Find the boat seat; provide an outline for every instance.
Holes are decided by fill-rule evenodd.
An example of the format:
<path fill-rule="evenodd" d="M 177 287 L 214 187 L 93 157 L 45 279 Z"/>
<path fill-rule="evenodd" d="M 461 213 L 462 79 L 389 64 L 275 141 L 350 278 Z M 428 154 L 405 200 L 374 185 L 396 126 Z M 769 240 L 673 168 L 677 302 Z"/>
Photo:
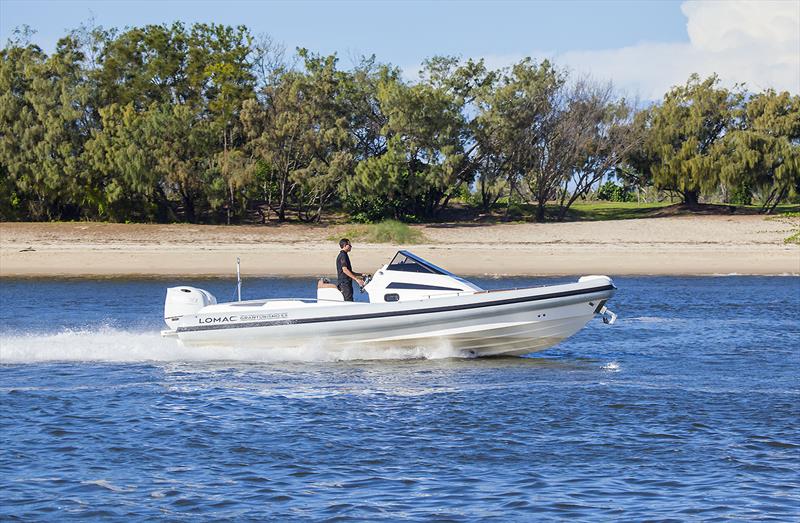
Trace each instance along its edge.
<path fill-rule="evenodd" d="M 330 283 L 330 281 L 326 278 L 322 278 L 318 280 L 317 287 L 318 289 L 325 288 L 329 288 L 338 289 L 337 285 Z"/>

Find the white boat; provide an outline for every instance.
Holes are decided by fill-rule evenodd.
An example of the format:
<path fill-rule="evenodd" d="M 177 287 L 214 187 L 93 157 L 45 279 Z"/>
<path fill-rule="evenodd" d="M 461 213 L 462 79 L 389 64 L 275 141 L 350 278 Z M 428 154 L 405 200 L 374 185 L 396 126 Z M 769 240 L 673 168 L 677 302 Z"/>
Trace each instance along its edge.
<path fill-rule="evenodd" d="M 185 286 L 167 289 L 164 316 L 168 328 L 161 335 L 177 337 L 184 346 L 211 345 L 262 348 L 296 346 L 321 341 L 326 344 L 351 346 L 358 345 L 425 348 L 446 346 L 469 356 L 500 356 L 523 355 L 548 348 L 574 334 L 596 315 L 601 315 L 606 323 L 613 323 L 616 316 L 604 306 L 617 290 L 610 277 L 604 276 L 584 276 L 574 283 L 548 286 L 500 290 L 485 290 L 405 250 L 401 250 L 369 279 L 361 291 L 368 294 L 369 302 L 345 302 L 340 290 L 323 280 L 318 281 L 317 299 L 272 299 L 218 303 L 214 296 L 206 290 Z"/>

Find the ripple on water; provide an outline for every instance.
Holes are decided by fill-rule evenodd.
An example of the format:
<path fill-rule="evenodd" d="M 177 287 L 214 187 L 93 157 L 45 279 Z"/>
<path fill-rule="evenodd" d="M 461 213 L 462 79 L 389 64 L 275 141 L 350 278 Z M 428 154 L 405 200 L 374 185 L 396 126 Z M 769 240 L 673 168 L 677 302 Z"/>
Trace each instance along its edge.
<path fill-rule="evenodd" d="M 391 354 L 406 360 L 357 361 L 353 352 L 326 354 L 317 347 L 267 357 L 251 352 L 188 352 L 156 336 L 158 325 L 141 324 L 143 317 L 158 316 L 164 282 L 107 282 L 107 291 L 131 297 L 125 315 L 110 324 L 99 307 L 94 325 L 68 325 L 74 316 L 64 304 L 82 292 L 80 284 L 24 283 L 0 286 L 0 298 L 24 300 L 30 317 L 45 316 L 59 327 L 54 332 L 3 331 L 16 320 L 3 318 L 0 336 L 0 519 L 53 520 L 77 519 L 380 520 L 526 521 L 540 518 L 589 520 L 800 519 L 800 438 L 797 433 L 800 331 L 794 313 L 800 309 L 800 278 L 621 278 L 614 306 L 621 320 L 611 328 L 597 322 L 556 348 L 530 359 L 466 360 L 416 352 Z M 293 293 L 292 282 L 264 280 L 262 291 Z M 492 283 L 523 287 L 525 281 Z"/>

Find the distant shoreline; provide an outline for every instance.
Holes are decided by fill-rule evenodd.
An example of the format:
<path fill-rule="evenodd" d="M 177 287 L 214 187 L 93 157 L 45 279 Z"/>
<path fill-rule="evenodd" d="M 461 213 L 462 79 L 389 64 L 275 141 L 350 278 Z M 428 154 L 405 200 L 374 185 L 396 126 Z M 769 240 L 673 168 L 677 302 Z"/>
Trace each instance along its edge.
<path fill-rule="evenodd" d="M 601 222 L 476 224 L 440 224 L 413 226 L 427 238 L 419 246 L 357 243 L 351 256 L 356 270 L 370 273 L 386 263 L 395 251 L 404 247 L 458 274 L 466 276 L 552 276 L 594 274 L 623 275 L 800 275 L 800 246 L 783 242 L 796 228 L 796 224 L 754 216 L 682 216 Z M 332 276 L 338 247 L 334 239 L 348 233 L 349 225 L 312 226 L 295 224 L 260 226 L 237 226 L 117 224 L 83 222 L 19 223 L 0 223 L 0 278 L 37 278 L 60 277 L 99 278 L 164 278 L 232 276 L 237 256 L 241 258 L 244 277 L 275 276 L 312 277 Z"/>

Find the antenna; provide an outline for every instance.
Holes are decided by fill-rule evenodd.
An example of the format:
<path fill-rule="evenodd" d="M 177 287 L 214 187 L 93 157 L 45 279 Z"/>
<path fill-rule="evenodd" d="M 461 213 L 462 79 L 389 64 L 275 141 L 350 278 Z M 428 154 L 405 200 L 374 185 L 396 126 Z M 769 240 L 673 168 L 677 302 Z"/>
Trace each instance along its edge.
<path fill-rule="evenodd" d="M 238 256 L 236 259 L 236 264 L 237 286 L 237 295 L 238 301 L 241 301 L 241 286 L 240 265 L 240 259 Z"/>

